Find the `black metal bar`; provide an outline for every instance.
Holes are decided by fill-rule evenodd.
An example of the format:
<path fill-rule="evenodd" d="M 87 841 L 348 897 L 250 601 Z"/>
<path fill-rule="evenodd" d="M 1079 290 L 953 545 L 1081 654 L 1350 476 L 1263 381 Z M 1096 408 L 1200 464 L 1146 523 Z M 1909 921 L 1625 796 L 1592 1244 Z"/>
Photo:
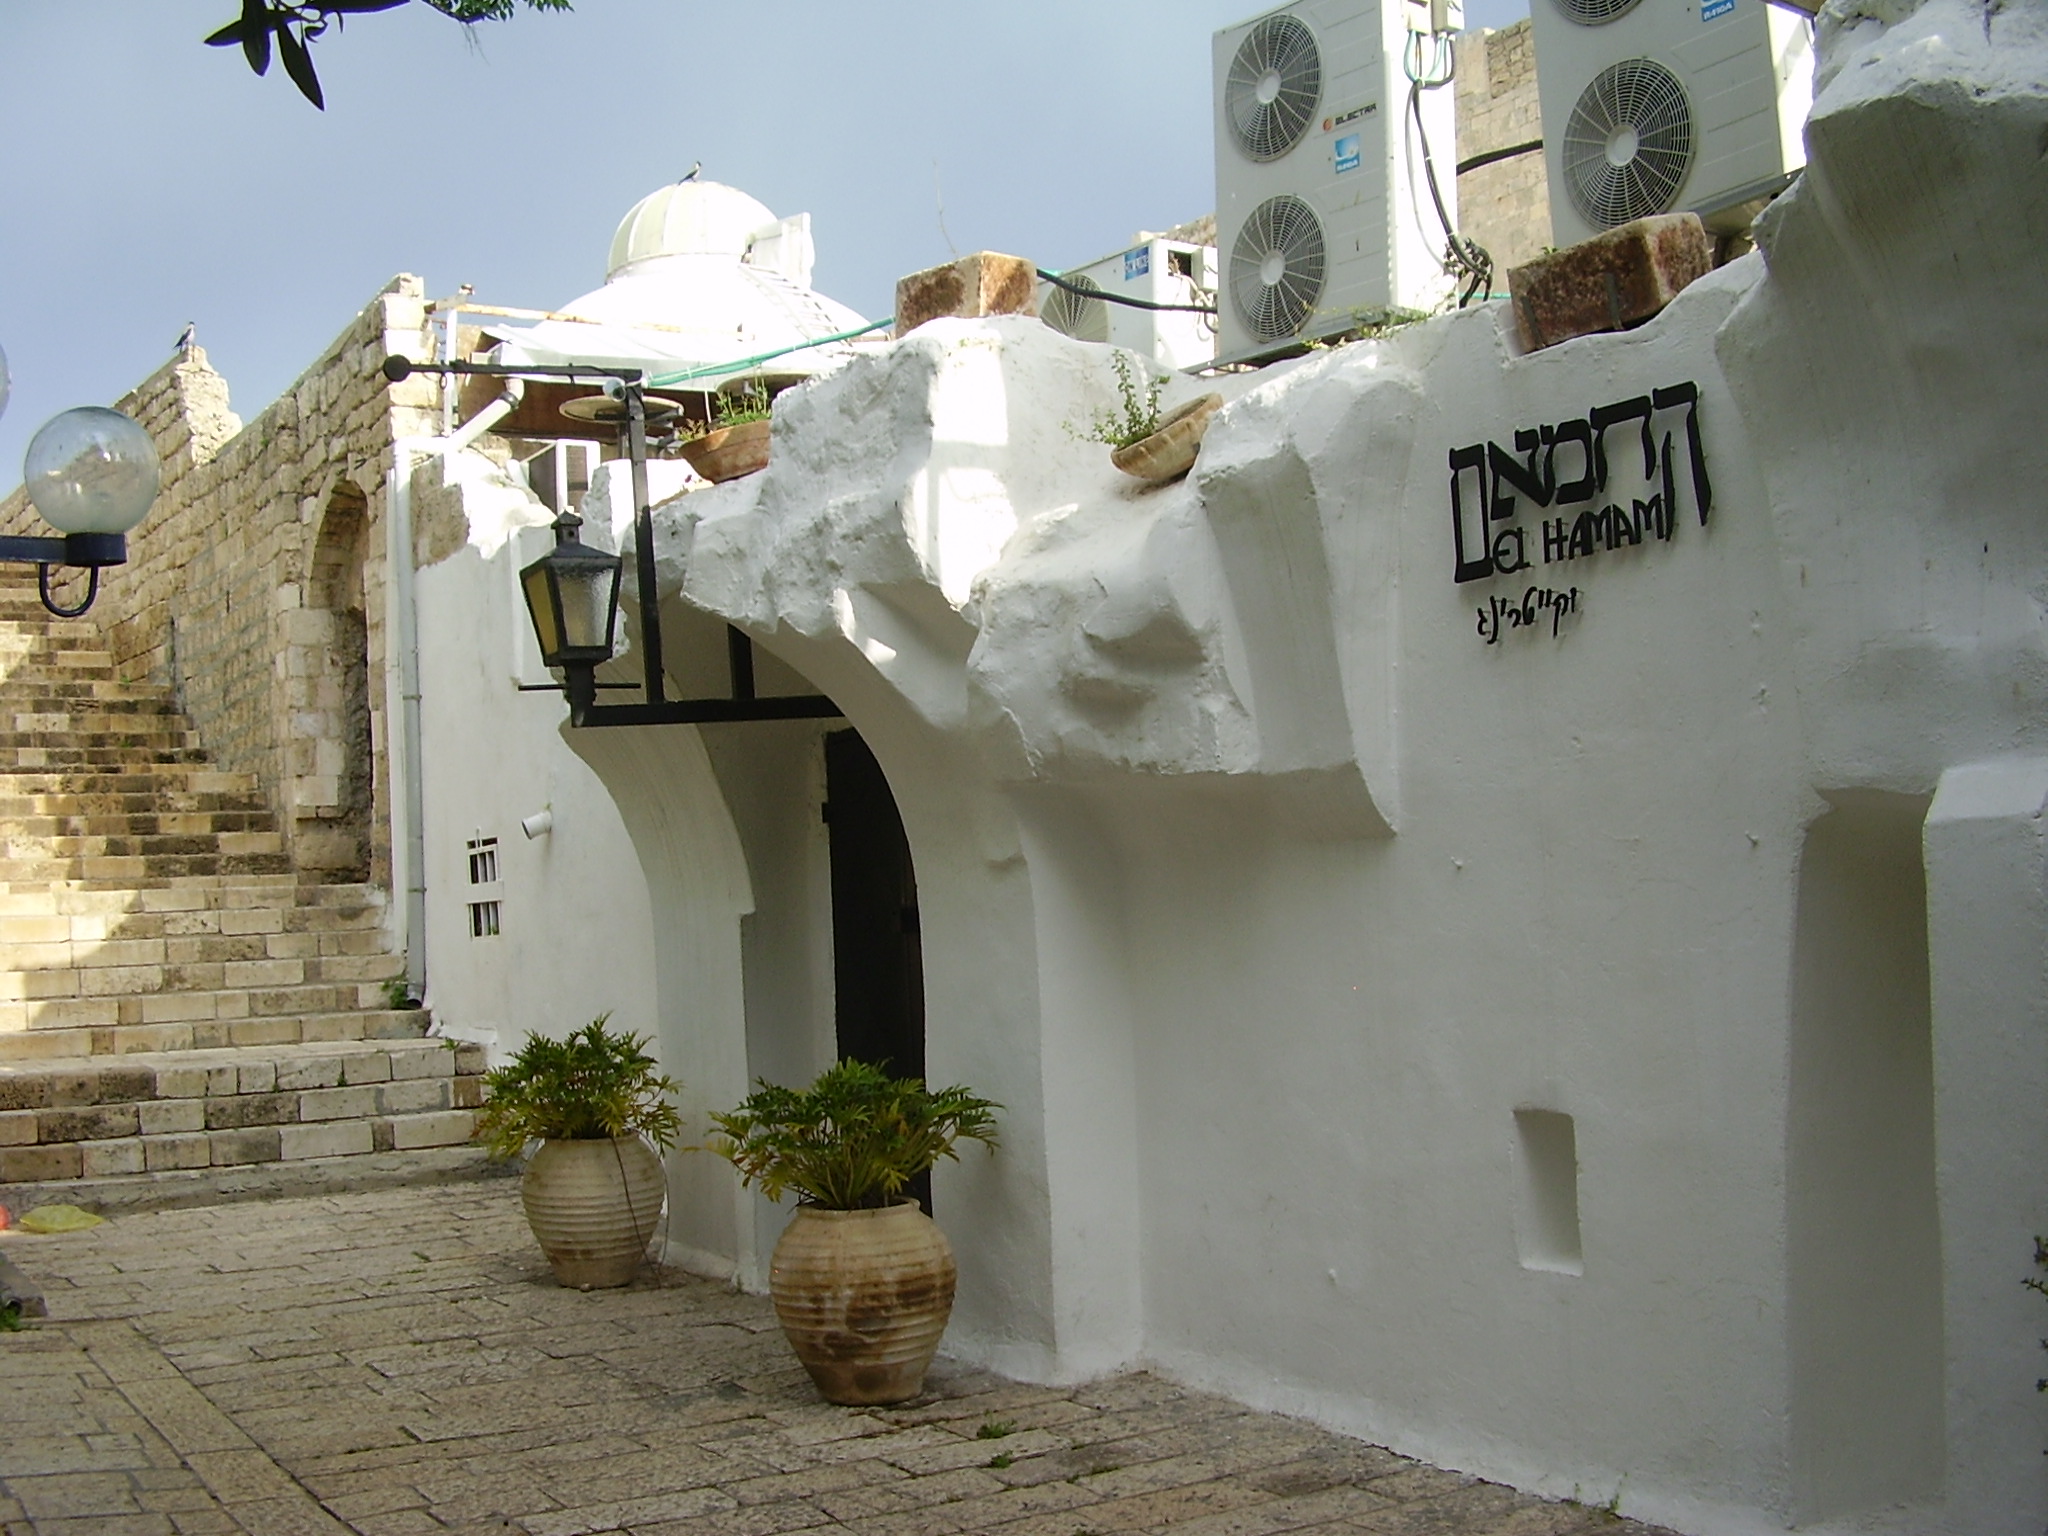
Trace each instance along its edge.
<path fill-rule="evenodd" d="M 625 392 L 628 413 L 626 427 L 635 511 L 636 581 L 639 602 L 644 689 L 648 706 L 659 706 L 665 702 L 664 662 L 659 613 L 654 543 L 646 462 L 645 405 L 642 392 L 636 383 L 628 383 Z"/>
<path fill-rule="evenodd" d="M 727 634 L 731 697 L 736 700 L 753 700 L 756 696 L 753 644 L 751 638 L 735 626 L 727 625 Z"/>
<path fill-rule="evenodd" d="M 443 363 L 416 362 L 401 355 L 394 354 L 386 358 L 381 370 L 390 382 L 401 382 L 413 373 L 452 374 L 496 377 L 585 378 L 609 378 L 637 384 L 644 376 L 642 369 L 606 367 L 593 365 L 505 365 L 454 361 Z"/>
<path fill-rule="evenodd" d="M 557 683 L 547 684 L 516 684 L 516 691 L 561 694 L 565 691 L 563 684 Z M 641 685 L 635 683 L 604 681 L 594 681 L 592 687 L 596 691 L 610 690 L 639 691 Z"/>
<path fill-rule="evenodd" d="M 1462 175 L 1472 170 L 1504 160 L 1540 151 L 1544 148 L 1544 140 L 1540 139 L 1503 147 L 1473 155 L 1456 163 L 1455 174 Z"/>
<path fill-rule="evenodd" d="M 707 699 L 648 704 L 589 705 L 578 714 L 572 701 L 572 724 L 582 727 L 720 723 L 841 717 L 842 711 L 832 699 L 822 696 L 768 696 L 751 699 Z"/>
<path fill-rule="evenodd" d="M 89 568 L 122 564 L 126 562 L 125 534 L 75 533 L 61 536 L 0 536 L 0 561 Z"/>

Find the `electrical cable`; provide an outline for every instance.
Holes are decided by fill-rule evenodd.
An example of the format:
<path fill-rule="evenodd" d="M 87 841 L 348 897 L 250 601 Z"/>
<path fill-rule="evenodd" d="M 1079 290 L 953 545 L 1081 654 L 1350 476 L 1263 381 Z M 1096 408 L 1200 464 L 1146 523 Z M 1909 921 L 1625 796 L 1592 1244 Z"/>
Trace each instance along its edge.
<path fill-rule="evenodd" d="M 1097 288 L 1083 286 L 1046 269 L 1037 269 L 1037 276 L 1055 286 L 1077 295 L 1148 311 L 1188 312 L 1210 315 L 1218 314 L 1215 305 L 1161 303 L 1110 293 Z"/>
<path fill-rule="evenodd" d="M 1442 88 L 1454 81 L 1456 68 L 1455 48 L 1437 34 L 1431 34 L 1437 53 L 1436 67 L 1424 70 L 1420 34 L 1412 34 L 1403 49 L 1403 70 L 1410 82 L 1408 108 L 1422 152 L 1426 183 L 1437 218 L 1447 240 L 1442 265 L 1455 282 L 1465 283 L 1457 303 L 1460 309 L 1467 307 L 1480 295 L 1492 291 L 1493 257 L 1477 242 L 1459 233 L 1449 217 L 1434 166 L 1433 155 L 1421 109 L 1422 91 Z M 1411 45 L 1415 63 L 1410 64 Z"/>
<path fill-rule="evenodd" d="M 858 328 L 805 341 L 729 362 L 702 366 L 652 378 L 647 381 L 647 388 L 671 387 L 697 379 L 735 372 L 783 356 L 821 346 L 850 340 L 893 325 L 893 318 L 866 323 Z"/>
<path fill-rule="evenodd" d="M 1544 141 L 1539 138 L 1519 144 L 1500 148 L 1474 155 L 1458 162 L 1454 172 L 1461 176 L 1469 171 L 1505 160 L 1544 149 Z"/>

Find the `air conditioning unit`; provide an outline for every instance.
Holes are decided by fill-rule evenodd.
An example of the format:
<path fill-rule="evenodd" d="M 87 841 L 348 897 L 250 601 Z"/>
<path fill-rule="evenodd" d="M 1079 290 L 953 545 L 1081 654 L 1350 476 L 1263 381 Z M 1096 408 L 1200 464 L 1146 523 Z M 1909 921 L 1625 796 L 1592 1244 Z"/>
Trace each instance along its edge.
<path fill-rule="evenodd" d="M 1762 0 L 1532 0 L 1533 36 L 1555 240 L 1563 247 L 1635 218 L 1673 211 L 1694 211 L 1715 228 L 1745 227 L 1757 201 L 1781 191 L 1804 161 L 1803 130 L 1814 92 L 1811 24 L 1806 17 Z"/>
<path fill-rule="evenodd" d="M 1216 353 L 1215 317 L 1190 310 L 1147 310 L 1090 296 L 1044 281 L 1038 291 L 1039 314 L 1047 325 L 1078 340 L 1113 344 L 1150 357 L 1169 369 L 1190 369 L 1209 365 Z M 1212 305 L 1215 297 L 1215 249 L 1156 236 L 1133 247 L 1060 274 L 1073 287 L 1152 303 L 1197 306 Z"/>
<path fill-rule="evenodd" d="M 1270 356 L 1296 342 L 1347 330 L 1391 307 L 1434 310 L 1452 291 L 1440 261 L 1445 242 L 1424 177 L 1423 152 L 1409 110 L 1410 72 L 1445 78 L 1449 36 L 1432 27 L 1459 25 L 1458 7 L 1405 0 L 1300 0 L 1216 33 L 1213 41 L 1219 276 L 1219 362 Z M 1419 105 L 1448 218 L 1456 222 L 1454 91 L 1422 90 Z"/>

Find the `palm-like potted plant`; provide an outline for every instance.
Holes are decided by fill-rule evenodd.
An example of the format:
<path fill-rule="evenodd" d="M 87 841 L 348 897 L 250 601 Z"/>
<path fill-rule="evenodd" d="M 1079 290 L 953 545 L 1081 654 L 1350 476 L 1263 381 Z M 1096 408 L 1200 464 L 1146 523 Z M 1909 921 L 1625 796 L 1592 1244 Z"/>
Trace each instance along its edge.
<path fill-rule="evenodd" d="M 714 396 L 710 421 L 691 423 L 691 433 L 680 445 L 681 454 L 699 474 L 716 483 L 740 477 L 765 467 L 768 460 L 772 425 L 772 397 L 765 384 L 757 382 Z"/>
<path fill-rule="evenodd" d="M 533 1035 L 507 1065 L 487 1073 L 475 1133 L 493 1157 L 511 1158 L 538 1141 L 521 1181 L 522 1204 L 534 1234 L 560 1283 L 582 1289 L 629 1284 L 644 1259 L 664 1202 L 665 1180 L 659 1154 L 675 1144 L 681 1124 L 671 1097 L 681 1089 L 646 1052 L 646 1038 L 608 1029 L 608 1013 L 562 1040 Z"/>
<path fill-rule="evenodd" d="M 800 1202 L 772 1257 L 770 1286 L 779 1319 L 793 1348 L 828 1402 L 883 1405 L 916 1396 L 950 1315 L 957 1274 L 950 1244 L 904 1188 L 967 1138 L 995 1149 L 997 1104 L 958 1086 L 932 1091 L 919 1079 L 894 1079 L 869 1064 L 842 1060 L 802 1091 L 766 1083 L 732 1112 L 711 1116 L 718 1133 L 710 1147 L 732 1161 L 744 1181 L 776 1200 L 793 1188 Z"/>

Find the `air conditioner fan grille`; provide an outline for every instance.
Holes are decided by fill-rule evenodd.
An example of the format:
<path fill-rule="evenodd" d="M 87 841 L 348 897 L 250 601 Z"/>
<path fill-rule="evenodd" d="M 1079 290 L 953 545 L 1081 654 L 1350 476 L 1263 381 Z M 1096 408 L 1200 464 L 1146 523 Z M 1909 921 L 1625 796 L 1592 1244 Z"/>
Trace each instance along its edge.
<path fill-rule="evenodd" d="M 1253 161 L 1266 162 L 1280 158 L 1301 141 L 1320 104 L 1322 74 L 1320 52 L 1311 28 L 1290 14 L 1266 16 L 1254 26 L 1240 44 L 1227 75 L 1224 94 L 1225 110 L 1236 145 Z"/>
<path fill-rule="evenodd" d="M 1591 26 L 1603 24 L 1619 17 L 1635 7 L 1639 0 L 1555 0 L 1558 9 L 1576 24 Z"/>
<path fill-rule="evenodd" d="M 1323 291 L 1326 267 L 1325 241 L 1320 221 L 1308 204 L 1289 194 L 1268 199 L 1253 210 L 1234 242 L 1230 262 L 1229 284 L 1236 313 L 1252 334 L 1264 341 L 1279 341 L 1297 335 L 1313 313 Z"/>
<path fill-rule="evenodd" d="M 1604 228 L 1670 210 L 1691 168 L 1696 146 L 1695 120 L 1687 94 L 1675 75 L 1651 59 L 1622 60 L 1603 71 L 1583 90 L 1567 124 L 1561 152 L 1562 170 L 1573 205 L 1592 224 Z"/>
<path fill-rule="evenodd" d="M 1107 303 L 1102 299 L 1088 297 L 1057 285 L 1049 285 L 1049 291 L 1041 311 L 1043 322 L 1060 333 L 1084 342 L 1107 343 L 1111 334 Z M 1101 291 L 1099 283 L 1084 275 L 1066 277 L 1066 281 L 1093 293 Z"/>

